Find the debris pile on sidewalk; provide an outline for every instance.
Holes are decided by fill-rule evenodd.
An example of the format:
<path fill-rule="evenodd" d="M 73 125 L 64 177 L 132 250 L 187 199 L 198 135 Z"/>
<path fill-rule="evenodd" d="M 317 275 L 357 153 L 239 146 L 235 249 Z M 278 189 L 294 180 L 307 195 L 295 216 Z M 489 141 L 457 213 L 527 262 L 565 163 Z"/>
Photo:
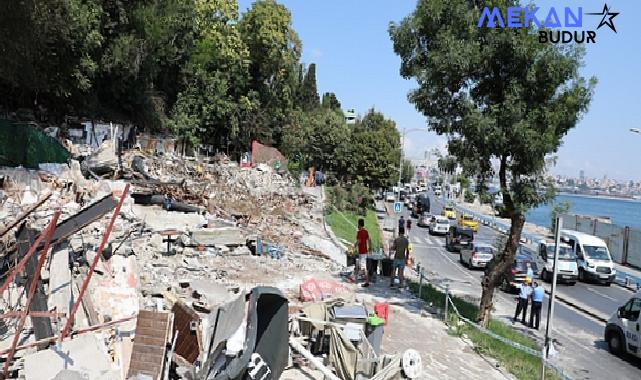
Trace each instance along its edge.
<path fill-rule="evenodd" d="M 110 139 L 95 149 L 67 144 L 76 155 L 70 164 L 40 164 L 40 170 L 0 167 L 0 275 L 2 279 L 0 346 L 4 360 L 3 373 L 10 378 L 39 379 L 143 379 L 278 378 L 290 360 L 290 308 L 298 309 L 303 283 L 310 278 L 325 280 L 337 274 L 344 266 L 330 259 L 343 253 L 325 237 L 317 214 L 321 200 L 298 189 L 288 174 L 267 163 L 257 163 L 251 167 L 241 167 L 223 155 L 190 157 L 133 149 L 117 152 Z M 369 367 L 370 376 L 384 367 Z"/>

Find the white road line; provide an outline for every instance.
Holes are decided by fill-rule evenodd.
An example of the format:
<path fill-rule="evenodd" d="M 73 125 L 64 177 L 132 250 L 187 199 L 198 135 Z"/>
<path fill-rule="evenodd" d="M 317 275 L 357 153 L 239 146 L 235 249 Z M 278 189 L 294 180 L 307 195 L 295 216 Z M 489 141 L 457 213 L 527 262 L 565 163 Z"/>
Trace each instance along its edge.
<path fill-rule="evenodd" d="M 589 286 L 586 286 L 586 289 L 591 292 L 609 300 L 616 302 L 620 302 L 619 300 L 601 292 Z"/>

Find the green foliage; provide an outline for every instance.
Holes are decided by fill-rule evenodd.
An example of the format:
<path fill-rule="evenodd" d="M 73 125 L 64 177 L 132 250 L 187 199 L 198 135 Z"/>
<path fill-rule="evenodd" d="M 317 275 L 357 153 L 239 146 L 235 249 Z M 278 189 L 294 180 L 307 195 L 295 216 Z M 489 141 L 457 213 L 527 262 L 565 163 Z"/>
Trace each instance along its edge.
<path fill-rule="evenodd" d="M 557 203 L 553 203 L 550 214 L 550 232 L 555 234 L 556 228 L 556 218 L 560 215 L 567 214 L 570 210 L 572 206 L 570 202 L 566 201 L 562 201 Z"/>
<path fill-rule="evenodd" d="M 405 159 L 404 161 L 403 159 L 401 178 L 401 182 L 404 183 L 409 183 L 412 179 L 414 175 L 414 170 L 415 170 L 414 166 L 410 160 Z"/>
<path fill-rule="evenodd" d="M 475 201 L 475 196 L 473 192 L 468 190 L 465 192 L 464 198 L 465 202 L 472 203 Z"/>
<path fill-rule="evenodd" d="M 328 198 L 327 204 L 330 210 L 335 209 L 342 211 L 349 212 L 361 215 L 365 215 L 368 209 L 372 209 L 372 198 L 369 189 L 360 183 L 355 183 L 348 188 L 341 186 L 326 187 Z"/>
<path fill-rule="evenodd" d="M 484 279 L 480 321 L 487 323 L 494 288 L 514 255 L 524 222 L 524 214 L 528 209 L 546 201 L 553 193 L 549 184 L 544 178 L 547 157 L 557 151 L 564 137 L 588 108 L 596 79 L 585 80 L 579 73 L 585 51 L 577 45 L 539 44 L 536 29 L 531 25 L 518 29 L 476 28 L 482 8 L 468 0 L 419 0 L 415 11 L 399 23 L 390 25 L 389 30 L 395 51 L 401 58 L 401 74 L 404 78 L 417 80 L 419 87 L 409 93 L 409 99 L 429 120 L 430 129 L 441 135 L 448 135 L 448 152 L 483 177 L 492 175 L 492 159 L 500 163 L 498 173 L 505 210 L 512 222 L 510 243 L 506 245 L 505 260 L 488 274 Z M 508 0 L 496 4 L 505 15 L 508 7 L 518 5 L 518 1 Z"/>
<path fill-rule="evenodd" d="M 313 63 L 309 65 L 309 66 L 306 72 L 299 91 L 300 94 L 299 99 L 299 104 L 304 111 L 311 111 L 317 109 L 320 105 L 320 101 L 317 88 L 316 77 L 316 65 Z"/>
<path fill-rule="evenodd" d="M 479 194 L 481 204 L 493 204 L 494 198 L 494 197 L 491 193 L 487 192 L 483 192 Z"/>
<path fill-rule="evenodd" d="M 327 92 L 323 94 L 321 105 L 324 109 L 325 108 L 337 111 L 341 110 L 341 104 L 334 93 L 332 92 Z"/>

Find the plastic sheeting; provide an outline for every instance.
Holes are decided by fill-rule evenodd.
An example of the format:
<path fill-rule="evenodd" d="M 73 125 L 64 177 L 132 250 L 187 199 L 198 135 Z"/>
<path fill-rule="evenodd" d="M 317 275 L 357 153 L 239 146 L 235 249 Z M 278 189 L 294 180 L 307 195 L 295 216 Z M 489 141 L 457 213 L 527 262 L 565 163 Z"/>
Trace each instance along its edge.
<path fill-rule="evenodd" d="M 6 120 L 0 120 L 0 165 L 7 166 L 23 166 L 29 168 L 37 169 L 39 164 L 44 163 L 66 163 L 70 158 L 70 153 L 55 139 L 49 136 L 38 128 L 32 125 L 24 123 L 16 123 Z"/>

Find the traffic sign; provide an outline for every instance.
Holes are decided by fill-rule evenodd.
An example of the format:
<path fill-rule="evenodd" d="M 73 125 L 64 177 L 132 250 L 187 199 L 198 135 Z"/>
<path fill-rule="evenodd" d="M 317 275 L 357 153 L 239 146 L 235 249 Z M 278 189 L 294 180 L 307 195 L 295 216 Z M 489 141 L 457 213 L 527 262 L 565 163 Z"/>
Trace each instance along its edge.
<path fill-rule="evenodd" d="M 399 202 L 395 202 L 394 207 L 394 209 L 396 213 L 400 213 L 401 211 L 401 203 Z"/>

